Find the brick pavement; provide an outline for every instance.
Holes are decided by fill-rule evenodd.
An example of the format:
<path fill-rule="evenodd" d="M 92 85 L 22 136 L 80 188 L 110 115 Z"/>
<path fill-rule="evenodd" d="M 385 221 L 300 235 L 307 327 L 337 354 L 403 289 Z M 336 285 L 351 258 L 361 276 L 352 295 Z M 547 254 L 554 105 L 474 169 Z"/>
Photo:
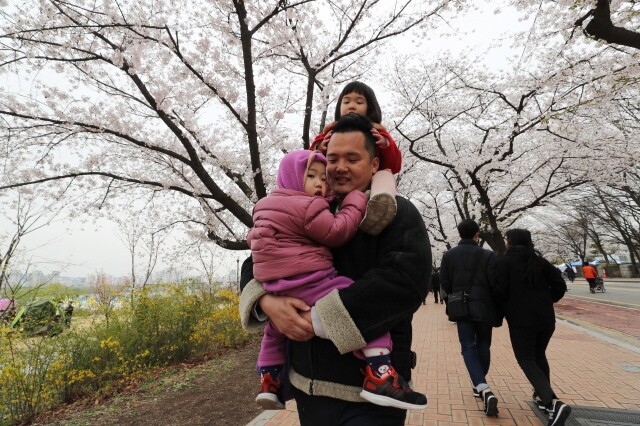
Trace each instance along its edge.
<path fill-rule="evenodd" d="M 494 330 L 492 350 L 492 365 L 487 379 L 500 402 L 498 418 L 488 418 L 483 414 L 481 401 L 472 396 L 471 384 L 462 359 L 455 325 L 448 322 L 444 313 L 444 305 L 431 303 L 420 307 L 414 318 L 414 349 L 418 354 L 418 364 L 413 373 L 413 385 L 416 390 L 428 393 L 429 405 L 425 411 L 409 411 L 405 425 L 542 425 L 527 403 L 531 398 L 531 387 L 515 361 L 510 345 L 506 323 L 503 327 Z M 575 405 L 640 410 L 640 371 L 640 352 L 628 347 L 620 347 L 566 322 L 559 322 L 547 352 L 550 363 L 554 390 L 564 402 Z M 288 403 L 286 409 L 278 412 L 267 412 L 250 424 L 254 426 L 299 425 L 294 401 Z"/>

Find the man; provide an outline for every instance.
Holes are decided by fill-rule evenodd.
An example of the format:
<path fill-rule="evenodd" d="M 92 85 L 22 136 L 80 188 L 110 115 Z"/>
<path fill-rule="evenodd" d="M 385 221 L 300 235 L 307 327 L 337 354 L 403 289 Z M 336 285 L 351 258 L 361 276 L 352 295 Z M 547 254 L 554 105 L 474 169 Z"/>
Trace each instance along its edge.
<path fill-rule="evenodd" d="M 591 293 L 595 293 L 596 283 L 596 278 L 598 277 L 598 273 L 596 269 L 587 262 L 585 260 L 582 267 L 583 277 L 588 281 L 589 287 Z"/>
<path fill-rule="evenodd" d="M 486 376 L 489 370 L 490 362 L 490 349 L 492 337 L 492 327 L 498 325 L 498 318 L 492 298 L 492 290 L 494 283 L 495 256 L 491 251 L 483 249 L 477 245 L 479 238 L 479 226 L 474 220 L 466 219 L 459 223 L 457 227 L 461 239 L 458 245 L 445 253 L 441 262 L 440 273 L 440 286 L 448 296 L 464 289 L 468 295 L 469 315 L 467 319 L 457 321 L 457 327 L 462 355 L 473 385 L 474 396 L 482 398 L 484 406 L 484 411 L 487 416 L 498 416 L 498 401 L 487 383 Z"/>
<path fill-rule="evenodd" d="M 290 363 L 289 378 L 302 425 L 404 425 L 406 410 L 371 404 L 360 397 L 366 363 L 351 352 L 362 347 L 366 342 L 390 331 L 393 344 L 390 360 L 400 376 L 410 380 L 416 354 L 411 351 L 412 333 L 411 319 L 427 292 L 431 261 L 430 245 L 423 221 L 416 208 L 407 200 L 398 196 L 396 218 L 376 237 L 359 231 L 349 243 L 332 251 L 337 272 L 354 280 L 350 287 L 330 293 L 319 300 L 312 309 L 297 299 L 266 294 L 259 283 L 252 279 L 250 258 L 243 265 L 241 284 L 249 283 L 243 288 L 240 310 L 243 325 L 249 329 L 256 326 L 257 306 L 265 313 L 276 327 L 290 339 Z M 327 175 L 329 184 L 337 200 L 336 206 L 351 190 L 368 190 L 373 174 L 377 171 L 379 160 L 375 155 L 375 141 L 371 134 L 371 123 L 359 116 L 350 115 L 338 120 L 327 148 Z M 403 382 L 393 379 L 387 383 L 389 393 L 407 392 Z"/>

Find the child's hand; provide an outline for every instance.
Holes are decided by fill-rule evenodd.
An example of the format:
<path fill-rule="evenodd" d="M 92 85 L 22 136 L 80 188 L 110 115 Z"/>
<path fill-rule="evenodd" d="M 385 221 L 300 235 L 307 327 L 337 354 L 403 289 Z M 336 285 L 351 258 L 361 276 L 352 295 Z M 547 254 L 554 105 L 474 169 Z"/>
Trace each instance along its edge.
<path fill-rule="evenodd" d="M 386 137 L 385 137 L 379 133 L 377 129 L 373 128 L 372 127 L 371 132 L 372 134 L 376 140 L 376 144 L 378 148 L 384 149 L 388 147 L 389 147 L 390 144 Z"/>
<path fill-rule="evenodd" d="M 326 155 L 328 143 L 332 135 L 332 131 L 329 131 L 325 136 L 318 146 L 318 150 L 324 155 Z"/>

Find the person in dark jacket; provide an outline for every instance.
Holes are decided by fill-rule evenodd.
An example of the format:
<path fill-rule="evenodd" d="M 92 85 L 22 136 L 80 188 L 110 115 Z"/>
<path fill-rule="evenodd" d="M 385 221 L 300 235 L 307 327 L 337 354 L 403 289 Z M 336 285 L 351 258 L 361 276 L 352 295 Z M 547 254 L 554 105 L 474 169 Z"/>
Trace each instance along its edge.
<path fill-rule="evenodd" d="M 549 365 L 545 352 L 555 328 L 555 315 L 553 304 L 562 298 L 567 288 L 559 270 L 535 252 L 530 232 L 525 229 L 511 229 L 506 232 L 506 253 L 496 266 L 496 285 L 494 293 L 497 302 L 502 304 L 509 327 L 509 332 L 515 358 L 534 389 L 534 399 L 540 408 L 546 410 L 549 416 L 549 425 L 558 426 L 564 425 L 571 411 L 570 407 L 558 399 L 551 386 Z"/>
<path fill-rule="evenodd" d="M 457 321 L 457 327 L 462 355 L 473 385 L 474 396 L 482 398 L 484 405 L 484 411 L 487 416 L 496 416 L 498 412 L 498 399 L 491 390 L 486 379 L 490 365 L 490 349 L 492 338 L 492 328 L 500 324 L 492 298 L 493 274 L 495 263 L 495 257 L 493 253 L 478 246 L 479 234 L 479 225 L 471 219 L 465 219 L 459 223 L 457 228 L 461 239 L 458 245 L 445 253 L 441 262 L 440 271 L 440 285 L 443 291 L 450 297 L 452 293 L 468 289 L 468 302 L 470 314 L 467 319 Z"/>
<path fill-rule="evenodd" d="M 430 289 L 433 293 L 434 297 L 434 303 L 439 303 L 440 287 L 439 268 L 434 268 L 431 276 Z M 444 303 L 443 298 L 440 298 L 440 303 Z M 426 304 L 426 297 L 424 302 L 423 300 L 423 304 Z"/>
<path fill-rule="evenodd" d="M 352 240 L 332 252 L 337 273 L 355 280 L 348 288 L 333 291 L 319 299 L 312 309 L 299 299 L 267 294 L 260 283 L 253 279 L 250 257 L 242 266 L 240 316 L 246 330 L 255 330 L 264 319 L 260 309 L 281 332 L 290 339 L 290 364 L 289 375 L 301 425 L 404 425 L 406 410 L 367 403 L 360 395 L 362 388 L 362 371 L 366 371 L 366 362 L 353 355 L 352 351 L 363 347 L 365 342 L 389 331 L 393 345 L 391 361 L 398 375 L 409 381 L 417 356 L 412 350 L 412 317 L 426 296 L 431 270 L 431 249 L 425 225 L 417 208 L 405 198 L 396 196 L 397 212 L 393 221 L 376 237 L 358 231 Z M 339 201 L 354 189 L 367 190 L 378 164 L 375 154 L 375 142 L 371 137 L 370 127 L 355 123 L 351 129 L 341 127 L 342 120 L 363 121 L 361 116 L 345 116 L 336 124 L 327 151 L 329 185 Z M 393 392 L 405 392 L 406 383 L 390 376 L 385 378 L 387 389 Z"/>

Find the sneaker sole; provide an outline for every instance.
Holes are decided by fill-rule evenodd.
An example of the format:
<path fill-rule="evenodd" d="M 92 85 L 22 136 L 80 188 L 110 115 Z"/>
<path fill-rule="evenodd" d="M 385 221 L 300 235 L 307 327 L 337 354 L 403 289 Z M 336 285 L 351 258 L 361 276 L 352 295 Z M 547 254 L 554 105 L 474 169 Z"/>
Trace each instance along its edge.
<path fill-rule="evenodd" d="M 400 401 L 392 398 L 379 395 L 368 392 L 364 390 L 359 394 L 362 398 L 376 405 L 393 407 L 408 410 L 423 410 L 427 408 L 427 404 L 421 405 L 413 404 Z"/>
<path fill-rule="evenodd" d="M 284 404 L 282 404 L 275 394 L 267 393 L 262 393 L 257 395 L 255 399 L 256 403 L 262 408 L 266 410 L 277 410 L 284 409 Z"/>
<path fill-rule="evenodd" d="M 489 416 L 497 416 L 498 414 L 498 407 L 497 409 L 498 402 L 497 397 L 493 396 L 489 396 L 488 399 L 486 409 L 484 410 L 486 415 Z"/>
<path fill-rule="evenodd" d="M 567 405 L 563 405 L 560 409 L 560 411 L 554 415 L 554 419 L 553 420 L 549 425 L 550 426 L 560 426 L 564 425 L 566 420 L 570 414 L 571 412 L 571 408 Z"/>
<path fill-rule="evenodd" d="M 396 201 L 391 195 L 384 193 L 375 196 L 368 201 L 365 215 L 359 227 L 364 232 L 370 235 L 375 236 L 379 234 L 388 224 L 392 222 L 395 217 L 397 209 Z"/>

